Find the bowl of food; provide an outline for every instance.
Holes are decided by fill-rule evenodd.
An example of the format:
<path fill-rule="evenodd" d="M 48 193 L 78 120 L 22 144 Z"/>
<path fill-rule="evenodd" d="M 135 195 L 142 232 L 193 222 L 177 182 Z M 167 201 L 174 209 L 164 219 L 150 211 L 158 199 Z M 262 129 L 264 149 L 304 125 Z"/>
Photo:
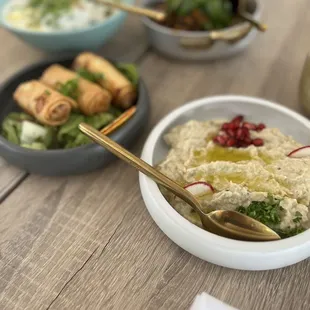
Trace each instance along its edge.
<path fill-rule="evenodd" d="M 144 0 L 143 4 L 145 7 L 162 10 L 167 13 L 167 18 L 162 22 L 157 22 L 148 18 L 143 18 L 142 20 L 146 30 L 150 44 L 157 50 L 168 57 L 184 60 L 213 60 L 231 56 L 245 49 L 256 37 L 257 31 L 251 24 L 239 17 L 236 12 L 235 1 L 227 0 L 213 0 L 207 1 L 202 4 L 198 1 L 172 1 Z M 251 0 L 246 3 L 245 11 L 258 21 L 261 15 L 261 6 L 259 2 L 255 0 Z"/>
<path fill-rule="evenodd" d="M 153 130 L 146 141 L 142 155 L 143 159 L 186 188 L 202 184 L 208 189 L 204 194 L 199 187 L 199 199 L 206 213 L 215 210 L 234 210 L 245 214 L 270 227 L 281 236 L 281 240 L 266 242 L 250 242 L 234 240 L 215 235 L 203 229 L 198 215 L 185 203 L 170 193 L 159 188 L 155 183 L 140 173 L 140 187 L 144 201 L 149 212 L 162 231 L 173 241 L 185 250 L 202 259 L 221 266 L 237 269 L 250 270 L 263 270 L 279 268 L 296 263 L 310 256 L 309 206 L 310 202 L 310 121 L 293 111 L 272 102 L 256 98 L 240 96 L 220 96 L 201 99 L 185 105 L 168 114 Z"/>
<path fill-rule="evenodd" d="M 2 26 L 26 42 L 35 47 L 50 52 L 58 52 L 91 50 L 95 50 L 100 47 L 116 33 L 123 23 L 127 14 L 121 11 L 109 8 L 95 1 L 89 0 L 69 0 L 61 1 L 39 0 L 3 0 L 0 5 L 1 21 Z M 132 4 L 134 0 L 124 0 L 125 3 Z"/>
<path fill-rule="evenodd" d="M 45 61 L 25 69 L 13 77 L 0 88 L 0 96 L 2 104 L 0 108 L 0 155 L 8 162 L 20 168 L 29 172 L 48 176 L 80 174 L 96 170 L 106 165 L 113 157 L 109 152 L 94 143 L 79 131 L 78 126 L 81 122 L 89 124 L 106 134 L 119 143 L 129 147 L 141 133 L 147 122 L 149 109 L 149 102 L 147 90 L 134 65 L 111 61 L 90 52 L 84 52 L 74 57 Z"/>

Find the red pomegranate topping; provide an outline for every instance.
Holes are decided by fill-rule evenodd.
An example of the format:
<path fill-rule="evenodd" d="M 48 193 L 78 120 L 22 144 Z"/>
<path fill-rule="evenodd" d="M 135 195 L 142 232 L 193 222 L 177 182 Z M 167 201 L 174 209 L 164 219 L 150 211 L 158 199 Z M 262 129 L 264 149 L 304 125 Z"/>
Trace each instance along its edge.
<path fill-rule="evenodd" d="M 260 131 L 266 128 L 266 126 L 264 124 L 260 123 L 259 125 L 258 123 L 256 130 L 259 131 Z"/>
<path fill-rule="evenodd" d="M 219 144 L 223 146 L 225 146 L 228 138 L 227 136 L 219 135 L 214 138 L 214 142 Z"/>
<path fill-rule="evenodd" d="M 243 139 L 247 136 L 246 135 L 243 129 L 242 128 L 238 128 L 240 129 L 237 129 L 236 134 L 236 138 L 239 140 L 245 140 Z"/>
<path fill-rule="evenodd" d="M 229 129 L 229 123 L 224 123 L 221 128 L 222 130 L 226 130 Z"/>
<path fill-rule="evenodd" d="M 256 130 L 256 125 L 248 122 L 244 122 L 242 126 L 245 128 L 247 128 L 249 130 Z"/>
<path fill-rule="evenodd" d="M 238 125 L 238 127 L 239 127 L 244 118 L 242 115 L 240 115 L 236 116 L 236 117 L 232 119 L 231 123 Z"/>
<path fill-rule="evenodd" d="M 236 123 L 229 123 L 228 125 L 228 129 L 235 130 L 239 128 L 239 125 Z"/>
<path fill-rule="evenodd" d="M 226 143 L 226 146 L 231 147 L 236 145 L 237 141 L 237 140 L 233 138 L 229 138 Z"/>
<path fill-rule="evenodd" d="M 258 138 L 251 140 L 250 135 L 250 131 L 260 131 L 267 127 L 264 124 L 260 123 L 257 126 L 256 124 L 244 121 L 244 116 L 239 115 L 234 118 L 228 123 L 224 123 L 221 127 L 221 134 L 218 135 L 213 139 L 214 143 L 218 144 L 222 146 L 231 147 L 248 147 L 249 145 L 260 146 L 264 145 L 264 141 L 260 138 Z"/>
<path fill-rule="evenodd" d="M 245 145 L 249 146 L 247 145 L 251 145 L 252 141 L 250 137 L 246 137 L 243 141 L 245 144 Z"/>
<path fill-rule="evenodd" d="M 258 138 L 255 138 L 257 139 L 252 140 L 253 145 L 257 146 L 261 146 L 265 143 L 264 142 L 262 139 Z"/>
<path fill-rule="evenodd" d="M 236 136 L 236 131 L 232 129 L 229 129 L 225 132 L 229 135 L 227 136 L 234 137 Z"/>

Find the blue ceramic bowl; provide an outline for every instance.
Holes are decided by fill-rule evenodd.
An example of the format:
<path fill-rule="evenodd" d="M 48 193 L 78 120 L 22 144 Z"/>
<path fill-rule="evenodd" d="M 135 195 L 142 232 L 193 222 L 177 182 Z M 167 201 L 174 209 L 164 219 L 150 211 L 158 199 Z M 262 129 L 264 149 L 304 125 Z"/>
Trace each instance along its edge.
<path fill-rule="evenodd" d="M 85 50 L 95 50 L 99 48 L 116 33 L 123 24 L 127 15 L 125 12 L 119 11 L 112 15 L 101 23 L 97 24 L 97 25 L 77 30 L 68 31 L 46 32 L 39 32 L 20 29 L 6 23 L 3 12 L 6 5 L 10 0 L 0 0 L 0 19 L 2 26 L 15 35 L 29 44 L 37 48 L 50 52 L 79 52 Z M 133 4 L 135 0 L 123 0 L 124 3 Z"/>

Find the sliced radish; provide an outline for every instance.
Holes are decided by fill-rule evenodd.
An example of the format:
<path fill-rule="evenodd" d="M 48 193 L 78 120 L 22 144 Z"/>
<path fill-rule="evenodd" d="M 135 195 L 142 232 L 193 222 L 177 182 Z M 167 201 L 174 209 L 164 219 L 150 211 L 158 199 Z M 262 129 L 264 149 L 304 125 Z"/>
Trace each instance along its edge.
<path fill-rule="evenodd" d="M 305 146 L 303 147 L 302 147 L 292 151 L 292 152 L 287 155 L 290 157 L 295 158 L 299 158 L 306 157 L 310 156 L 310 146 Z"/>
<path fill-rule="evenodd" d="M 197 197 L 200 197 L 214 192 L 213 186 L 205 182 L 196 182 L 183 187 L 187 190 L 193 195 Z"/>

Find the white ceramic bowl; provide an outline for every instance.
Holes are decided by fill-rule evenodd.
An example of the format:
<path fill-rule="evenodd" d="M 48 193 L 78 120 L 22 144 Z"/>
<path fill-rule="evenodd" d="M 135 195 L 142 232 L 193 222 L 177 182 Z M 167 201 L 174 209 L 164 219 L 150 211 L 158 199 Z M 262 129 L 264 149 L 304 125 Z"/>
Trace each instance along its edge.
<path fill-rule="evenodd" d="M 244 270 L 265 270 L 279 268 L 294 264 L 310 256 L 310 230 L 293 237 L 279 241 L 267 242 L 248 242 L 232 240 L 212 234 L 194 225 L 177 213 L 165 199 L 156 184 L 144 175 L 140 174 L 140 186 L 143 198 L 149 212 L 156 223 L 165 234 L 173 241 L 185 250 L 202 259 L 221 266 Z M 193 119 L 201 121 L 217 118 L 231 118 L 237 114 L 244 114 L 249 121 L 263 122 L 270 127 L 277 127 L 284 133 L 292 136 L 301 143 L 310 145 L 310 121 L 293 111 L 269 101 L 256 98 L 241 96 L 220 96 L 201 99 L 185 105 L 168 114 L 152 131 L 145 144 L 142 155 L 143 160 L 154 166 L 167 155 L 168 149 L 163 140 L 163 135 L 171 128 L 177 125 Z"/>

